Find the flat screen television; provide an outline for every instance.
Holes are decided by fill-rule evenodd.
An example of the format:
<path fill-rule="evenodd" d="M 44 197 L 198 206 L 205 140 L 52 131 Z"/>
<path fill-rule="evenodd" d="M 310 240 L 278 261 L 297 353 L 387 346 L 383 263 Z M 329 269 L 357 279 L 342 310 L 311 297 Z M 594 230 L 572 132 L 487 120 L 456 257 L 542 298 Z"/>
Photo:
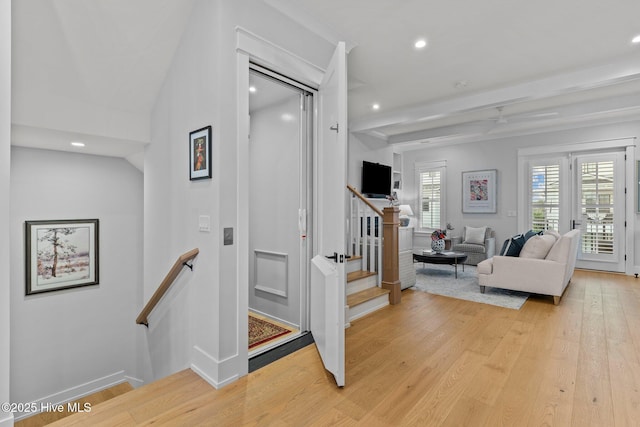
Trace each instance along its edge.
<path fill-rule="evenodd" d="M 367 198 L 384 198 L 391 194 L 391 187 L 392 171 L 391 166 L 383 165 L 382 164 L 363 161 L 362 172 L 362 184 L 361 191 Z"/>

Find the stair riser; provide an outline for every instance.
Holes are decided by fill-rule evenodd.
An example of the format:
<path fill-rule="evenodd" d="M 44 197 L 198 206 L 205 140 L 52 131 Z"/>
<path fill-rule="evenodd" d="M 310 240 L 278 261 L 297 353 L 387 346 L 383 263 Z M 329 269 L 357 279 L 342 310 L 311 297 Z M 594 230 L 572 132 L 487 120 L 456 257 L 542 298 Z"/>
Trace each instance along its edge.
<path fill-rule="evenodd" d="M 371 276 L 365 278 L 356 280 L 351 282 L 348 282 L 346 286 L 346 294 L 351 295 L 357 292 L 373 287 L 377 286 L 377 276 Z"/>
<path fill-rule="evenodd" d="M 347 264 L 346 268 L 347 274 L 355 271 L 362 270 L 363 263 L 361 258 L 356 260 L 350 261 Z"/>
<path fill-rule="evenodd" d="M 348 312 L 348 316 L 347 321 L 350 322 L 355 320 L 389 305 L 389 299 L 388 295 L 382 295 L 379 297 L 375 298 L 363 303 L 350 308 Z"/>

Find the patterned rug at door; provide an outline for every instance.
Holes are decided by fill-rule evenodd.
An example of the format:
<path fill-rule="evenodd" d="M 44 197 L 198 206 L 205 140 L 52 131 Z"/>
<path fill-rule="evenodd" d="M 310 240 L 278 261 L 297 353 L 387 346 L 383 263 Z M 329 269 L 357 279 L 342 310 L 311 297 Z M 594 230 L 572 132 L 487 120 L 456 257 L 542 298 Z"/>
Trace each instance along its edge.
<path fill-rule="evenodd" d="M 290 330 L 253 316 L 249 315 L 249 349 L 265 343 L 286 334 L 290 332 Z"/>

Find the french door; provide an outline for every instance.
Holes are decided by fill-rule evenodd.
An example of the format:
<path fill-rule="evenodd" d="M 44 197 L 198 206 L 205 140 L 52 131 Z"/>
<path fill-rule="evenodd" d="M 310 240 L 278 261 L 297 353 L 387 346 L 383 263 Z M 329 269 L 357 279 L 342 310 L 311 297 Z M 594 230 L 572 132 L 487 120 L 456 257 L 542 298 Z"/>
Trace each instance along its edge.
<path fill-rule="evenodd" d="M 527 159 L 526 200 L 527 216 L 525 227 L 536 231 L 552 228 L 563 234 L 573 228 L 581 229 L 581 241 L 579 246 L 576 267 L 581 268 L 617 272 L 625 272 L 626 235 L 625 152 L 620 150 L 605 152 L 556 153 L 551 156 L 538 156 Z"/>
<path fill-rule="evenodd" d="M 574 183 L 573 218 L 572 227 L 581 229 L 581 240 L 577 266 L 582 268 L 621 272 L 625 271 L 625 217 L 624 152 L 616 153 L 575 155 L 574 168 Z"/>

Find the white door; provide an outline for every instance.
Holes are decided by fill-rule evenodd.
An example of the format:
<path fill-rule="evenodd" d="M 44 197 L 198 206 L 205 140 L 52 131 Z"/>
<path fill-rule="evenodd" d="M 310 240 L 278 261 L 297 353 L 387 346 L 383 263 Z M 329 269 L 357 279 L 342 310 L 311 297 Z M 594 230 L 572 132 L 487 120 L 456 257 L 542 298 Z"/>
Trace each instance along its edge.
<path fill-rule="evenodd" d="M 625 170 L 624 153 L 593 154 L 576 156 L 574 177 L 575 199 L 574 204 L 573 227 L 581 229 L 581 242 L 578 253 L 577 267 L 581 268 L 621 272 L 625 272 L 625 190 Z"/>
<path fill-rule="evenodd" d="M 319 89 L 317 137 L 315 148 L 316 170 L 314 178 L 314 209 L 315 215 L 314 258 L 312 262 L 310 282 L 310 328 L 326 369 L 333 374 L 338 386 L 345 386 L 345 291 L 346 275 L 344 255 L 346 251 L 346 192 L 347 132 L 346 63 L 345 44 L 340 42 L 335 51 Z M 336 255 L 333 259 L 325 258 Z"/>

